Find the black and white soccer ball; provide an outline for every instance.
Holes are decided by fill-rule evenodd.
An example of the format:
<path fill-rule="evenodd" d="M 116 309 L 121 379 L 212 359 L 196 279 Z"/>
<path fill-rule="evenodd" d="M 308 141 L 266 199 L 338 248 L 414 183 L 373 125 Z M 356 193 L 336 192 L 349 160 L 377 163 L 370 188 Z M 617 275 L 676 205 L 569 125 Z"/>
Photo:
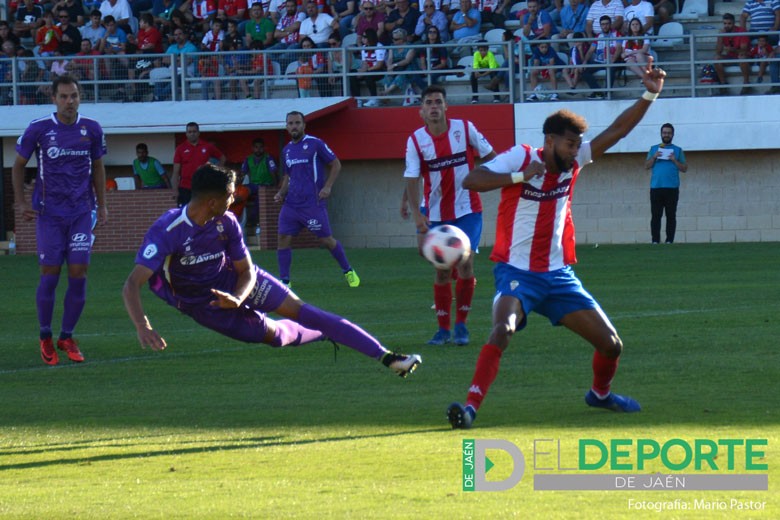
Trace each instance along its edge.
<path fill-rule="evenodd" d="M 467 259 L 471 253 L 471 246 L 469 238 L 460 228 L 450 225 L 442 225 L 429 230 L 425 237 L 422 248 L 423 256 L 437 269 L 446 270 L 458 265 Z"/>

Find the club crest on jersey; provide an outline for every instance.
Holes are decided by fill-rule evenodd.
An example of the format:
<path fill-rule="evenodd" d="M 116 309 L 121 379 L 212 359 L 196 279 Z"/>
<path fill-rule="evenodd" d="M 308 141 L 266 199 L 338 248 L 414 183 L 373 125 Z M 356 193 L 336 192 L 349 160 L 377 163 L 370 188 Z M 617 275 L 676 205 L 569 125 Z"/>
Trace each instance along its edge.
<path fill-rule="evenodd" d="M 80 132 L 82 136 L 86 136 L 87 134 L 87 130 L 85 126 L 82 126 L 80 130 Z"/>
<path fill-rule="evenodd" d="M 453 136 L 458 143 L 459 143 L 461 139 L 462 133 L 460 130 L 457 130 L 453 132 Z"/>
<path fill-rule="evenodd" d="M 512 291 L 516 290 L 519 285 L 519 282 L 515 280 L 512 280 L 510 283 L 510 288 Z"/>
<path fill-rule="evenodd" d="M 224 227 L 221 221 L 218 221 L 216 225 L 216 227 L 217 231 L 221 234 L 224 233 Z"/>
<path fill-rule="evenodd" d="M 308 148 L 308 144 L 304 144 L 303 147 L 304 150 L 307 150 Z"/>

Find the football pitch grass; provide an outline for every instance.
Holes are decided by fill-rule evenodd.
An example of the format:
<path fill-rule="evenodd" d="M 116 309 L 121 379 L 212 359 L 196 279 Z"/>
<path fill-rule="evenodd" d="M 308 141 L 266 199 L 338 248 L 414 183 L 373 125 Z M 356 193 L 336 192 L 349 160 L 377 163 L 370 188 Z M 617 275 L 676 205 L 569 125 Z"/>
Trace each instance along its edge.
<path fill-rule="evenodd" d="M 613 388 L 639 400 L 644 411 L 626 415 L 588 408 L 582 399 L 591 382 L 591 347 L 570 332 L 532 314 L 527 329 L 515 336 L 472 430 L 452 431 L 444 416 L 448 404 L 464 400 L 478 352 L 489 332 L 493 284 L 487 250 L 476 261 L 478 282 L 470 320 L 471 346 L 430 347 L 425 344 L 436 328 L 432 302 L 432 269 L 411 250 L 347 250 L 363 284 L 350 290 L 330 255 L 320 250 L 295 251 L 292 287 L 304 300 L 347 317 L 378 337 L 389 349 L 423 355 L 423 364 L 411 378 L 399 379 L 380 364 L 342 346 L 337 356 L 328 342 L 285 350 L 236 342 L 203 329 L 144 290 L 143 299 L 151 322 L 170 344 L 165 353 L 141 350 L 121 302 L 121 286 L 132 265 L 133 254 L 95 254 L 91 268 L 86 309 L 75 334 L 88 361 L 77 366 L 61 358 L 59 367 L 46 367 L 39 357 L 34 299 L 38 266 L 33 256 L 0 257 L 2 349 L 0 360 L 0 517 L 39 519 L 76 518 L 532 518 L 780 518 L 777 448 L 780 436 L 778 405 L 780 311 L 779 243 L 579 247 L 577 273 L 616 325 L 626 347 Z M 734 449 L 734 470 L 725 469 L 729 456 L 722 447 L 716 459 L 721 469 L 672 471 L 655 458 L 640 470 L 610 471 L 609 462 L 597 471 L 557 470 L 576 466 L 580 439 L 632 439 L 634 444 L 619 462 L 636 465 L 636 439 L 652 439 L 662 445 L 671 439 L 767 439 L 756 462 L 769 468 L 760 472 L 745 468 L 745 448 Z M 534 491 L 534 475 L 569 473 L 657 474 L 769 474 L 769 491 L 622 490 L 618 491 Z M 503 439 L 516 445 L 526 457 L 521 483 L 503 492 L 463 492 L 462 439 Z M 491 449 L 490 482 L 509 477 L 514 465 L 505 452 Z M 275 252 L 254 252 L 255 261 L 276 272 Z M 57 334 L 66 279 L 60 280 L 54 324 Z M 748 501 L 765 503 L 760 510 L 738 509 Z M 683 451 L 672 449 L 669 456 L 679 463 Z"/>

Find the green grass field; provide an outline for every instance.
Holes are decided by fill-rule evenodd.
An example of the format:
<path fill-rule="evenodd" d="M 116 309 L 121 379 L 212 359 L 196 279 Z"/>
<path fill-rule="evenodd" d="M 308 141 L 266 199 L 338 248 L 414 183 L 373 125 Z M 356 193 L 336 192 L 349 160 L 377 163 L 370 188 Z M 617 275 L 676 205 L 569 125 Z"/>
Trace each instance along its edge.
<path fill-rule="evenodd" d="M 467 347 L 429 347 L 424 344 L 437 327 L 432 309 L 432 270 L 411 250 L 348 250 L 364 284 L 349 290 L 334 261 L 324 251 L 296 251 L 293 266 L 293 288 L 305 300 L 352 319 L 396 351 L 421 353 L 425 362 L 411 378 L 402 380 L 374 361 L 342 346 L 335 361 L 332 347 L 325 343 L 285 350 L 238 343 L 205 330 L 145 292 L 144 302 L 152 323 L 169 342 L 165 353 L 141 351 L 121 302 L 121 286 L 132 265 L 132 254 L 95 255 L 90 274 L 87 306 L 76 333 L 88 362 L 46 367 L 39 358 L 34 297 L 38 265 L 32 256 L 0 257 L 2 356 L 0 360 L 0 515 L 4 518 L 449 518 L 780 518 L 777 448 L 780 438 L 778 404 L 780 313 L 779 243 L 705 245 L 580 247 L 577 273 L 615 323 L 626 346 L 614 390 L 634 396 L 644 406 L 640 414 L 622 415 L 587 408 L 582 399 L 591 382 L 591 347 L 569 332 L 533 315 L 504 357 L 499 375 L 471 431 L 451 431 L 443 413 L 450 402 L 464 399 L 478 353 L 491 325 L 492 267 L 485 251 L 477 260 L 478 285 L 470 321 L 472 344 Z M 578 438 L 614 439 L 768 439 L 762 463 L 768 467 L 770 491 L 534 491 L 533 439 L 561 439 L 563 466 L 574 466 Z M 517 486 L 505 492 L 462 492 L 461 439 L 508 439 L 526 454 L 526 474 Z M 727 501 L 726 511 L 668 510 L 661 513 L 629 507 L 630 501 L 673 502 L 676 498 L 693 506 L 694 500 Z M 489 479 L 504 479 L 512 464 L 496 451 Z M 730 508 L 730 499 L 766 502 L 762 511 L 741 511 Z M 255 261 L 276 272 L 275 253 L 259 252 Z M 58 332 L 65 279 L 59 289 L 54 334 Z M 639 473 L 670 472 L 656 463 Z M 745 472 L 738 449 L 736 473 Z"/>

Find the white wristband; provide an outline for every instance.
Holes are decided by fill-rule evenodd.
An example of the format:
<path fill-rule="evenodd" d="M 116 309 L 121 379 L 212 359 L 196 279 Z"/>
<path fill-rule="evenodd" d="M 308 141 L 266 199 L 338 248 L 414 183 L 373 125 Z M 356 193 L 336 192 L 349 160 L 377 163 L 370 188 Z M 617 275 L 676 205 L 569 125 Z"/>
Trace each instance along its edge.
<path fill-rule="evenodd" d="M 517 172 L 513 172 L 511 173 L 511 177 L 513 184 L 522 183 L 526 182 L 525 181 L 524 173 L 519 171 Z"/>
<path fill-rule="evenodd" d="M 654 93 L 649 91 L 645 91 L 641 97 L 645 100 L 651 102 L 655 101 L 658 97 L 660 93 Z"/>

